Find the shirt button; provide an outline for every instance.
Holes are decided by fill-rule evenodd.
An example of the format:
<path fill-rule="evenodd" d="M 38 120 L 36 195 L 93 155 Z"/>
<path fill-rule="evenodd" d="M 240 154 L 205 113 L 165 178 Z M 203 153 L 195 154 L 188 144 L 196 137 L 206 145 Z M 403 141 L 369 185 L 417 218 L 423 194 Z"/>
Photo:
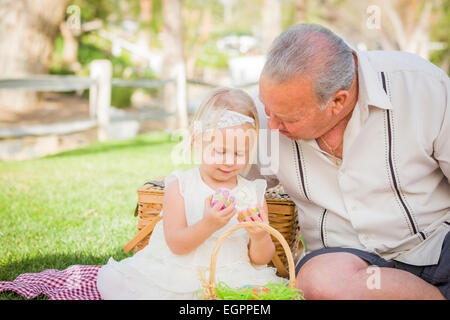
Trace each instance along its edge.
<path fill-rule="evenodd" d="M 365 234 L 361 235 L 361 240 L 365 242 L 367 242 L 369 240 L 369 236 Z"/>

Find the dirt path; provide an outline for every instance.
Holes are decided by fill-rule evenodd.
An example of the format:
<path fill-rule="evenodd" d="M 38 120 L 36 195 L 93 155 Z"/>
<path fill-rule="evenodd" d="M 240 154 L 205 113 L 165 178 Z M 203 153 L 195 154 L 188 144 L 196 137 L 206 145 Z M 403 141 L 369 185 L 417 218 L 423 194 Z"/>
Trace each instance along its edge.
<path fill-rule="evenodd" d="M 33 108 L 21 111 L 0 108 L 0 128 L 17 128 L 29 126 L 79 121 L 89 119 L 89 101 L 82 97 L 74 94 L 52 93 L 43 93 L 41 101 Z M 84 131 L 58 135 L 32 136 L 13 138 L 0 139 L 0 161 L 5 160 L 24 160 L 86 146 L 98 140 L 96 128 L 92 128 Z M 151 131 L 164 129 L 164 122 L 157 120 L 148 119 L 144 121 L 139 122 L 138 133 L 142 133 Z M 127 108 L 125 112 L 133 114 L 138 112 L 138 108 Z M 118 128 L 120 132 L 124 128 Z"/>
<path fill-rule="evenodd" d="M 31 125 L 55 123 L 60 122 L 66 122 L 87 119 L 89 118 L 89 104 L 88 100 L 80 96 L 72 94 L 54 93 L 46 92 L 42 94 L 42 99 L 34 108 L 21 111 L 17 111 L 8 109 L 0 108 L 0 127 L 14 127 Z"/>

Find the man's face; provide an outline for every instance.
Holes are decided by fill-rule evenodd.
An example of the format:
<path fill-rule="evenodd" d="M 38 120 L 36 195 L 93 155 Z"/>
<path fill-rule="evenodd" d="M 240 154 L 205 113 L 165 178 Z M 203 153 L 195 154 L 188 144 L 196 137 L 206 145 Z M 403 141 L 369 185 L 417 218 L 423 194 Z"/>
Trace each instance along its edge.
<path fill-rule="evenodd" d="M 269 118 L 268 123 L 269 130 L 279 130 L 281 134 L 296 140 L 303 139 L 307 140 L 317 138 L 329 130 L 331 115 L 330 110 L 319 110 L 321 106 L 312 87 L 311 80 L 295 78 L 284 83 L 278 84 L 273 82 L 266 76 L 262 74 L 259 84 L 259 93 L 261 102 L 264 104 L 266 114 Z"/>

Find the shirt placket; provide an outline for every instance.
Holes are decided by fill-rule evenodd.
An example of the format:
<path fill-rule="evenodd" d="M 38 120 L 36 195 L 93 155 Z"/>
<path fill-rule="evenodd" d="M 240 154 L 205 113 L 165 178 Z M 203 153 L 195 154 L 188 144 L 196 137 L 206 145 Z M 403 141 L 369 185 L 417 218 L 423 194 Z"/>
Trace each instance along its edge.
<path fill-rule="evenodd" d="M 338 170 L 337 174 L 339 189 L 340 187 L 339 194 L 340 193 L 347 212 L 347 216 L 352 224 L 355 225 L 352 221 L 352 216 L 355 216 L 362 209 L 360 204 L 354 198 L 350 192 L 346 192 L 346 183 L 350 183 L 347 177 L 347 173 L 351 168 L 351 163 L 345 160 L 351 157 L 351 152 L 358 152 L 358 145 L 353 145 L 353 143 L 356 139 L 364 123 L 368 116 L 368 107 L 364 100 L 364 96 L 360 96 L 360 99 L 354 109 L 353 114 L 348 124 L 344 134 L 343 160 L 340 166 L 336 168 Z M 368 234 L 358 234 L 359 239 L 366 247 L 369 240 Z M 355 232 L 359 232 L 356 229 Z"/>

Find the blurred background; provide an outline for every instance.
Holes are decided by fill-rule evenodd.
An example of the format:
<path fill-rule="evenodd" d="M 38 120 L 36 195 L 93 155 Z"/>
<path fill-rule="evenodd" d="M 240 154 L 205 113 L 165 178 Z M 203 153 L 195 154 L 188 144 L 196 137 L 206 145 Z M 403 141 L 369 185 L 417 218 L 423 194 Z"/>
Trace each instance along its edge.
<path fill-rule="evenodd" d="M 96 141 L 130 139 L 140 134 L 155 131 L 172 131 L 186 127 L 190 115 L 195 111 L 206 91 L 216 86 L 237 86 L 254 93 L 266 53 L 273 39 L 283 30 L 293 24 L 306 22 L 322 24 L 336 32 L 357 50 L 401 50 L 416 53 L 450 73 L 450 0 L 371 0 L 245 0 L 0 0 L 0 160 L 23 160 L 89 145 Z"/>

